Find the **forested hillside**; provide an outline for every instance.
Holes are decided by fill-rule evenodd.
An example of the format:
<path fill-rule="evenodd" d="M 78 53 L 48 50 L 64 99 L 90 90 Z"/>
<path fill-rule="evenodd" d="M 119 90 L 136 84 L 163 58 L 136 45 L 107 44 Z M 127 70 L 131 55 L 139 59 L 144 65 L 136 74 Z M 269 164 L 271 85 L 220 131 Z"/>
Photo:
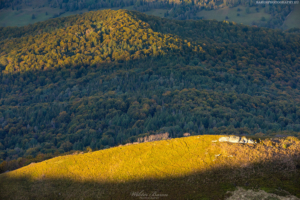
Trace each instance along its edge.
<path fill-rule="evenodd" d="M 55 19 L 20 28 L 1 28 L 0 57 L 1 74 L 0 79 L 0 161 L 14 160 L 9 169 L 16 168 L 26 162 L 23 158 L 29 159 L 38 155 L 41 158 L 74 150 L 83 150 L 88 147 L 95 150 L 135 141 L 140 137 L 147 135 L 168 132 L 171 137 L 181 137 L 186 131 L 193 135 L 204 134 L 283 135 L 299 136 L 300 128 L 299 83 L 300 71 L 300 35 L 293 33 L 285 33 L 281 31 L 240 25 L 226 21 L 222 22 L 208 20 L 188 21 L 173 20 L 146 15 L 138 12 L 103 10 L 65 18 Z M 6 170 L 7 162 L 2 162 L 2 170 Z"/>

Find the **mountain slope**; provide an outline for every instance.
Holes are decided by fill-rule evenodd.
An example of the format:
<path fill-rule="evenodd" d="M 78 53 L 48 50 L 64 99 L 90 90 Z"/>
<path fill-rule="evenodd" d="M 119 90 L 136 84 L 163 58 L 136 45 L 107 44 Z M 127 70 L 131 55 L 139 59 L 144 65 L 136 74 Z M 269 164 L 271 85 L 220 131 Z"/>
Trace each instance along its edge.
<path fill-rule="evenodd" d="M 145 135 L 169 132 L 171 137 L 181 137 L 186 131 L 195 134 L 290 135 L 299 136 L 300 126 L 299 88 L 300 44 L 300 35 L 267 29 L 207 20 L 191 21 L 179 21 L 150 16 L 137 12 L 104 10 L 60 19 L 51 20 L 20 28 L 11 28 L 1 29 L 0 56 L 1 77 L 0 84 L 0 162 L 5 163 L 0 166 L 1 172 L 28 164 L 33 157 L 49 157 L 73 150 L 84 150 L 89 147 L 95 150 L 135 141 Z M 10 163 L 1 162 L 14 160 Z"/>
<path fill-rule="evenodd" d="M 255 189 L 260 189 L 280 195 L 292 194 L 300 198 L 300 191 L 297 184 L 300 180 L 299 171 L 299 147 L 300 143 L 298 139 L 292 137 L 286 138 L 274 138 L 261 140 L 256 144 L 247 144 L 215 143 L 211 142 L 221 137 L 214 135 L 209 136 L 205 135 L 129 145 L 89 153 L 59 157 L 38 163 L 35 163 L 17 170 L 0 175 L 0 194 L 2 199 L 105 199 L 140 199 L 136 193 L 150 194 L 152 192 L 168 195 L 158 199 L 223 199 L 229 196 L 228 191 L 232 191 L 238 186 Z"/>

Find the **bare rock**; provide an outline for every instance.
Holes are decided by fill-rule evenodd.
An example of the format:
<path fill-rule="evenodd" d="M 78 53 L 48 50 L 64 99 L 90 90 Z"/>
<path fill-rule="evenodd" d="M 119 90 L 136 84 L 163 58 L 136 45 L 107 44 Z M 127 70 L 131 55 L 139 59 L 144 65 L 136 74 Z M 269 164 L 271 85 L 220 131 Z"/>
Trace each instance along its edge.
<path fill-rule="evenodd" d="M 228 142 L 229 141 L 229 137 L 225 136 L 227 137 L 223 137 L 219 138 L 219 142 Z"/>
<path fill-rule="evenodd" d="M 240 143 L 248 143 L 248 139 L 246 137 L 242 137 L 239 142 Z"/>
<path fill-rule="evenodd" d="M 255 143 L 252 139 L 248 139 L 248 143 L 250 144 L 254 144 Z"/>
<path fill-rule="evenodd" d="M 247 190 L 241 187 L 236 187 L 238 188 L 234 191 L 229 191 L 226 193 L 231 193 L 232 195 L 228 198 L 225 199 L 228 200 L 244 200 L 263 199 L 268 199 L 293 200 L 299 200 L 299 198 L 295 196 L 290 195 L 286 196 L 281 196 L 274 194 L 265 192 L 264 190 Z"/>
<path fill-rule="evenodd" d="M 230 136 L 229 141 L 229 142 L 234 143 L 239 143 L 240 139 L 240 137 L 238 136 Z"/>
<path fill-rule="evenodd" d="M 229 136 L 231 137 L 225 136 L 227 137 L 223 137 L 219 138 L 219 142 L 224 142 L 237 143 L 244 144 L 248 143 L 251 144 L 255 144 L 256 142 L 252 140 L 254 139 L 247 139 L 244 135 L 243 137 L 235 136 Z M 211 142 L 215 142 L 217 141 L 213 141 Z"/>

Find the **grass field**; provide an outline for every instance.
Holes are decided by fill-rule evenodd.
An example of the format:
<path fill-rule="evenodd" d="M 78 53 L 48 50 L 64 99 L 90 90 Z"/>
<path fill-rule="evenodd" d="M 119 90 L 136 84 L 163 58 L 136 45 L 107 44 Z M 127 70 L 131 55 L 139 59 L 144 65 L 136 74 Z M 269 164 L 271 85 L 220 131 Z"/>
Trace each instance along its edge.
<path fill-rule="evenodd" d="M 19 26 L 17 27 L 23 26 L 41 21 L 44 21 L 51 18 L 56 14 L 63 12 L 64 10 L 56 8 L 42 7 L 35 7 L 33 10 L 33 7 L 23 6 L 21 10 L 1 9 L 0 12 L 0 26 L 4 27 L 9 26 Z M 144 13 L 151 15 L 154 15 L 162 17 L 164 17 L 164 13 L 168 10 L 162 9 L 155 9 Z M 77 14 L 81 14 L 89 11 L 87 10 L 89 9 L 82 9 L 84 10 L 80 10 L 71 12 L 66 12 L 63 14 L 58 17 L 64 17 Z M 127 6 L 129 7 L 124 7 L 121 9 L 132 10 L 133 10 L 133 6 Z M 116 7 L 114 8 L 109 8 L 112 10 L 117 10 L 121 8 Z M 35 15 L 35 19 L 31 19 L 33 14 Z M 100 9 L 98 10 L 103 10 L 108 8 L 102 8 L 104 9 Z M 47 11 L 48 15 L 45 15 Z"/>
<path fill-rule="evenodd" d="M 264 13 L 264 9 L 260 9 L 259 12 L 255 12 L 255 7 L 248 8 L 250 9 L 250 13 L 248 15 L 246 12 L 246 7 L 244 6 L 236 6 L 238 7 L 231 8 L 227 7 L 221 8 L 217 10 L 206 11 L 204 10 L 197 13 L 197 16 L 202 17 L 204 17 L 204 19 L 215 19 L 219 21 L 224 21 L 226 16 L 230 19 L 226 19 L 228 21 L 233 21 L 237 23 L 242 23 L 246 25 L 252 25 L 253 20 L 254 21 L 259 21 L 263 16 L 267 21 L 271 16 L 271 15 Z M 238 8 L 242 9 L 240 10 L 242 11 L 237 11 Z M 241 16 L 237 16 L 237 13 L 241 14 L 239 15 Z"/>
<path fill-rule="evenodd" d="M 71 12 L 66 12 L 63 14 L 58 17 L 65 17 L 73 15 L 80 14 L 87 12 L 88 12 L 88 9 L 82 9 L 84 10 L 79 10 Z"/>
<path fill-rule="evenodd" d="M 296 5 L 294 8 L 294 9 L 287 17 L 283 25 L 281 26 L 285 29 L 296 28 L 300 28 L 300 5 Z"/>
<path fill-rule="evenodd" d="M 167 9 L 155 9 L 145 12 L 145 14 L 157 16 L 162 17 L 164 17 L 164 13 L 165 13 L 169 10 Z"/>
<path fill-rule="evenodd" d="M 130 6 L 126 7 L 121 8 L 123 9 L 130 10 L 134 10 L 134 6 Z"/>
<path fill-rule="evenodd" d="M 238 186 L 248 189 L 259 189 L 282 196 L 290 194 L 300 197 L 300 189 L 297 184 L 300 180 L 300 169 L 296 168 L 300 162 L 300 141 L 295 138 L 285 138 L 272 141 L 268 139 L 263 140 L 257 144 L 249 144 L 213 143 L 212 140 L 216 140 L 221 136 L 213 135 L 196 136 L 122 146 L 88 153 L 58 157 L 38 163 L 33 164 L 4 174 L 0 174 L 0 199 L 140 199 L 137 195 L 142 193 L 149 194 L 154 192 L 165 195 L 158 199 L 226 199 L 229 195 L 226 191 L 233 191 Z"/>
<path fill-rule="evenodd" d="M 44 21 L 53 17 L 53 15 L 63 11 L 64 10 L 46 7 L 42 8 L 36 8 L 34 9 L 29 7 L 25 7 L 18 11 L 9 9 L 1 9 L 0 12 L 0 26 L 23 26 L 41 21 Z M 33 14 L 35 15 L 35 19 L 31 19 Z M 48 15 L 45 15 L 47 11 Z"/>
<path fill-rule="evenodd" d="M 62 9 L 36 6 L 35 8 L 26 6 L 23 6 L 21 10 L 17 11 L 18 10 L 4 9 L 0 10 L 0 26 L 23 26 L 52 18 L 56 14 L 64 11 Z M 205 19 L 215 19 L 219 21 L 224 21 L 226 16 L 230 17 L 226 21 L 233 21 L 237 23 L 242 23 L 246 25 L 251 25 L 253 21 L 260 21 L 263 16 L 267 21 L 271 16 L 268 14 L 264 13 L 263 9 L 260 9 L 259 12 L 256 12 L 254 7 L 250 8 L 250 14 L 246 13 L 246 6 L 239 6 L 234 8 L 225 7 L 217 10 L 205 11 L 201 11 L 197 13 L 197 16 L 202 17 Z M 300 27 L 299 19 L 300 17 L 300 7 L 298 4 L 297 7 L 288 17 L 283 25 L 284 29 L 296 27 Z M 160 17 L 164 17 L 164 13 L 166 13 L 168 9 L 154 9 L 149 11 L 145 12 L 145 14 L 158 16 Z M 59 17 L 64 17 L 77 14 L 80 14 L 89 11 L 86 9 L 70 12 L 66 12 Z M 133 10 L 133 6 L 123 7 L 122 9 Z M 117 10 L 121 8 L 110 8 L 113 10 Z M 237 8 L 241 8 L 241 11 L 237 12 Z M 36 18 L 32 19 L 33 13 Z M 238 12 L 241 16 L 236 16 Z M 45 15 L 47 11 L 48 15 Z"/>
<path fill-rule="evenodd" d="M 39 1 L 36 1 L 33 7 L 26 6 L 22 6 L 22 9 L 18 11 L 17 10 L 5 9 L 0 10 L 0 26 L 23 26 L 41 21 L 44 21 L 51 18 L 56 14 L 63 12 L 64 10 L 58 8 L 42 7 L 39 5 Z M 242 23 L 246 25 L 252 25 L 252 21 L 259 22 L 263 16 L 267 21 L 271 16 L 265 13 L 261 7 L 259 11 L 260 12 L 256 12 L 255 7 L 251 7 L 249 15 L 246 12 L 246 6 L 239 6 L 234 8 L 225 7 L 217 10 L 206 11 L 204 10 L 197 13 L 197 16 L 202 17 L 205 19 L 215 19 L 219 21 L 224 21 L 226 16 L 230 17 L 226 21 L 233 21 L 237 23 Z M 287 18 L 282 27 L 285 29 L 296 27 L 300 27 L 299 18 L 300 20 L 300 5 L 297 5 L 294 10 Z M 145 12 L 145 14 L 158 16 L 160 17 L 164 17 L 164 13 L 166 13 L 168 9 L 152 9 L 152 10 Z M 81 13 L 88 12 L 88 9 L 81 10 L 70 12 L 66 12 L 58 17 L 64 17 Z M 133 10 L 133 6 L 123 7 L 122 9 Z M 121 9 L 116 7 L 117 8 L 109 8 L 115 10 Z M 35 19 L 31 19 L 33 14 L 35 15 Z M 242 11 L 236 11 L 239 7 Z M 238 12 L 241 16 L 236 16 Z M 47 11 L 48 15 L 45 15 Z M 108 8 L 103 8 L 102 10 Z"/>

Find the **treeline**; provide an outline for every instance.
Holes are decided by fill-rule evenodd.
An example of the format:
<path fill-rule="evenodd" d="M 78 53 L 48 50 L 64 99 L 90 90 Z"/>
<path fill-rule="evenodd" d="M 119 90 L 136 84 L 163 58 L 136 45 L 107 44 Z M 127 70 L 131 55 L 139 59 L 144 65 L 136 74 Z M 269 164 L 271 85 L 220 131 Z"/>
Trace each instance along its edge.
<path fill-rule="evenodd" d="M 299 82 L 300 52 L 299 35 L 275 30 L 238 25 L 233 23 L 204 20 L 194 21 L 183 21 L 164 19 L 147 15 L 137 12 L 104 10 L 60 19 L 56 19 L 21 28 L 0 29 L 9 35 L 0 42 L 0 62 L 2 71 L 0 78 L 0 161 L 11 161 L 21 163 L 23 158 L 34 158 L 40 154 L 53 155 L 90 148 L 96 150 L 136 141 L 142 137 L 168 132 L 170 137 L 180 137 L 188 131 L 191 135 L 202 134 L 234 134 L 253 135 L 257 133 L 268 135 L 288 134 L 298 136 L 300 131 Z M 38 33 L 40 28 L 48 25 L 49 30 Z M 8 38 L 19 32 L 27 36 L 18 35 L 13 39 Z"/>
<path fill-rule="evenodd" d="M 0 0 L 0 9 L 7 8 L 14 8 L 14 7 L 19 5 L 22 4 L 22 0 Z"/>

